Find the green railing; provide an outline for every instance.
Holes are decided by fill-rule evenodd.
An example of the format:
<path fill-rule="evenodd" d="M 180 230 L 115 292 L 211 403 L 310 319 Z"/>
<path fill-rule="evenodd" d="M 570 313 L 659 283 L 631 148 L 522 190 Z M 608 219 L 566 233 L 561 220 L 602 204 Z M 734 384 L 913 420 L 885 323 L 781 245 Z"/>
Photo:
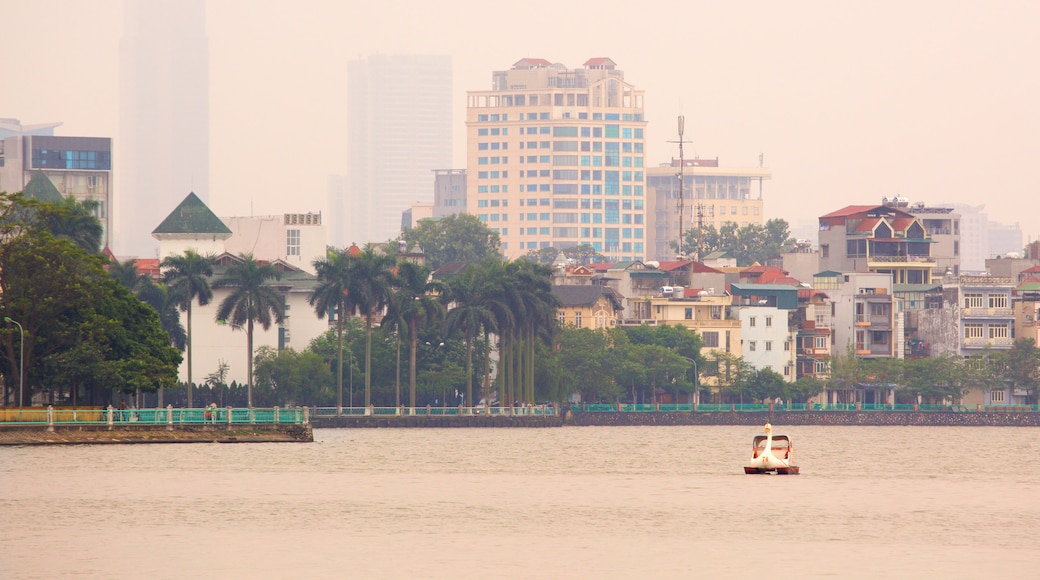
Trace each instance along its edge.
<path fill-rule="evenodd" d="M 412 407 L 316 407 L 312 409 L 312 416 L 319 418 L 342 416 L 415 417 L 433 417 L 456 416 L 462 417 L 501 416 L 553 416 L 557 414 L 557 410 L 553 406 L 545 405 L 501 407 L 486 407 L 482 406 L 472 407 L 450 407 L 434 406 Z M 611 406 L 615 411 L 617 406 Z"/>
<path fill-rule="evenodd" d="M 164 409 L 101 409 L 93 408 L 81 409 L 32 407 L 17 409 L 6 408 L 0 416 L 0 426 L 31 425 L 65 426 L 86 425 L 224 425 L 247 424 L 303 424 L 309 422 L 309 409 L 302 407 L 280 408 L 176 408 L 168 407 Z"/>
<path fill-rule="evenodd" d="M 665 412 L 695 412 L 712 413 L 735 412 L 858 412 L 866 411 L 875 412 L 924 412 L 928 413 L 947 412 L 967 413 L 988 412 L 1040 412 L 1040 405 L 987 406 L 983 405 L 881 404 L 806 404 L 734 404 L 700 403 L 695 408 L 690 404 L 576 404 L 572 408 L 575 412 L 598 413 L 642 413 Z"/>

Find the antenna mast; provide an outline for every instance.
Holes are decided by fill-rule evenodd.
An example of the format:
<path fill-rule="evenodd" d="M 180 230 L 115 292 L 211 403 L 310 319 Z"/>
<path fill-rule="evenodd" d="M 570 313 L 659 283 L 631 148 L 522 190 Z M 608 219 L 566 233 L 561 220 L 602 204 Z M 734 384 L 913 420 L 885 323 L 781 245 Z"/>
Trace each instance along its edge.
<path fill-rule="evenodd" d="M 684 241 L 683 237 L 684 227 L 684 151 L 683 146 L 685 142 L 683 137 L 684 133 L 684 116 L 680 115 L 678 118 L 678 133 L 679 137 L 678 141 L 670 141 L 679 145 L 679 158 L 680 162 L 677 176 L 679 183 L 677 206 L 679 216 L 678 237 L 678 251 L 677 258 L 681 260 L 686 258 L 686 254 L 684 250 Z"/>

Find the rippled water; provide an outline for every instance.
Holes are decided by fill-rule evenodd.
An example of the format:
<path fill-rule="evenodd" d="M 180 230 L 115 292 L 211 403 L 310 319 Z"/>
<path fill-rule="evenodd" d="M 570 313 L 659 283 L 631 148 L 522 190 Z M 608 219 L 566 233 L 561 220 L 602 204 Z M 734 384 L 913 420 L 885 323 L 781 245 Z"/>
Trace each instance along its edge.
<path fill-rule="evenodd" d="M 254 577 L 625 578 L 774 576 L 1011 578 L 1035 575 L 1040 558 L 1040 486 L 1037 482 L 1040 431 L 1031 428 L 817 427 L 776 428 L 793 436 L 800 476 L 744 476 L 741 469 L 755 431 L 742 426 L 522 429 L 416 429 L 316 430 L 314 444 L 150 445 L 0 448 L 0 578 L 231 578 Z"/>

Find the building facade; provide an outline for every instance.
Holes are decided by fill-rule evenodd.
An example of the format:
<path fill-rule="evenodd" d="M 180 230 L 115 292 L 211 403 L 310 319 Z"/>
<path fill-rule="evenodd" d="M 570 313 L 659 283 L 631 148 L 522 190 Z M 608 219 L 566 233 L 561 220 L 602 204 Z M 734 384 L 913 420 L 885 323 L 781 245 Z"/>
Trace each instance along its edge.
<path fill-rule="evenodd" d="M 646 205 L 645 188 L 646 122 L 644 116 L 643 93 L 624 79 L 624 74 L 610 58 L 593 58 L 574 70 L 542 59 L 524 58 L 507 70 L 493 72 L 492 90 L 467 92 L 467 212 L 476 215 L 501 237 L 503 254 L 513 258 L 547 247 L 562 249 L 588 243 L 599 253 L 614 260 L 642 259 L 646 253 Z"/>
<path fill-rule="evenodd" d="M 452 66 L 450 56 L 422 55 L 373 55 L 366 58 L 350 61 L 347 66 L 348 157 L 345 193 L 347 201 L 341 205 L 333 199 L 329 207 L 345 207 L 345 213 L 327 216 L 332 222 L 344 221 L 343 233 L 335 236 L 334 243 L 344 245 L 348 242 L 361 245 L 394 239 L 401 233 L 401 215 L 413 202 L 431 202 L 433 197 L 434 171 L 451 166 L 452 144 Z"/>
<path fill-rule="evenodd" d="M 824 271 L 814 277 L 813 288 L 825 292 L 831 299 L 832 350 L 840 354 L 850 348 L 857 357 L 865 359 L 882 358 L 904 358 L 905 351 L 903 315 L 900 302 L 893 296 L 891 275 L 887 273 Z"/>
<path fill-rule="evenodd" d="M 186 191 L 194 191 L 203 202 L 209 202 L 209 91 L 208 40 L 205 29 L 205 0 L 154 2 L 126 1 L 124 35 L 120 47 L 120 134 L 118 155 L 120 194 L 113 209 L 115 216 L 114 248 L 117 254 L 147 257 L 155 257 L 156 243 L 150 236 L 151 228 L 162 221 L 178 204 Z"/>
<path fill-rule="evenodd" d="M 434 170 L 434 194 L 433 217 L 438 218 L 445 217 L 466 211 L 466 200 L 467 196 L 466 181 L 466 170 L 462 169 Z"/>
<path fill-rule="evenodd" d="M 720 167 L 717 159 L 687 159 L 682 161 L 682 212 L 679 208 L 680 178 L 680 160 L 674 158 L 670 164 L 647 168 L 647 213 L 649 224 L 647 231 L 648 256 L 655 260 L 671 260 L 676 258 L 676 250 L 671 244 L 677 244 L 682 219 L 682 232 L 700 225 L 720 228 L 725 222 L 734 222 L 742 226 L 750 224 L 762 225 L 764 221 L 762 190 L 763 181 L 771 179 L 771 170 L 763 168 Z M 696 260 L 701 260 L 697 246 L 684 249 L 684 253 Z"/>
<path fill-rule="evenodd" d="M 931 256 L 937 264 L 933 270 L 933 277 L 938 278 L 948 274 L 959 275 L 961 271 L 961 215 L 951 207 L 935 206 L 928 206 L 920 202 L 907 205 L 901 198 L 897 198 L 893 201 L 885 200 L 885 203 L 891 204 L 895 207 L 904 208 L 919 219 L 928 236 L 933 242 L 931 250 Z"/>
<path fill-rule="evenodd" d="M 93 201 L 97 203 L 95 214 L 103 226 L 102 246 L 109 246 L 113 229 L 112 152 L 111 139 L 102 137 L 73 137 L 46 135 L 23 135 L 0 138 L 0 191 L 16 192 L 24 189 L 36 174 L 40 173 L 47 177 L 64 198 L 72 197 L 78 201 Z"/>
<path fill-rule="evenodd" d="M 848 206 L 819 218 L 819 235 L 820 269 L 841 272 L 863 271 L 887 273 L 894 284 L 921 284 L 930 283 L 937 264 L 931 253 L 933 242 L 919 218 L 902 209 L 889 204 L 865 206 Z"/>

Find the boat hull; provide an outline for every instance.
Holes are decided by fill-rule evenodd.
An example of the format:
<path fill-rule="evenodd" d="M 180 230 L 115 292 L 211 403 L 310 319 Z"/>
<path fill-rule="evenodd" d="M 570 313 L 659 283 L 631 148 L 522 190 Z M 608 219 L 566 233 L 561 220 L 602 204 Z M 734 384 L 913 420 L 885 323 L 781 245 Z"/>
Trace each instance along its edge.
<path fill-rule="evenodd" d="M 799 466 L 779 467 L 772 467 L 768 468 L 762 467 L 752 467 L 744 466 L 745 474 L 767 474 L 790 475 L 794 475 L 799 474 Z"/>

